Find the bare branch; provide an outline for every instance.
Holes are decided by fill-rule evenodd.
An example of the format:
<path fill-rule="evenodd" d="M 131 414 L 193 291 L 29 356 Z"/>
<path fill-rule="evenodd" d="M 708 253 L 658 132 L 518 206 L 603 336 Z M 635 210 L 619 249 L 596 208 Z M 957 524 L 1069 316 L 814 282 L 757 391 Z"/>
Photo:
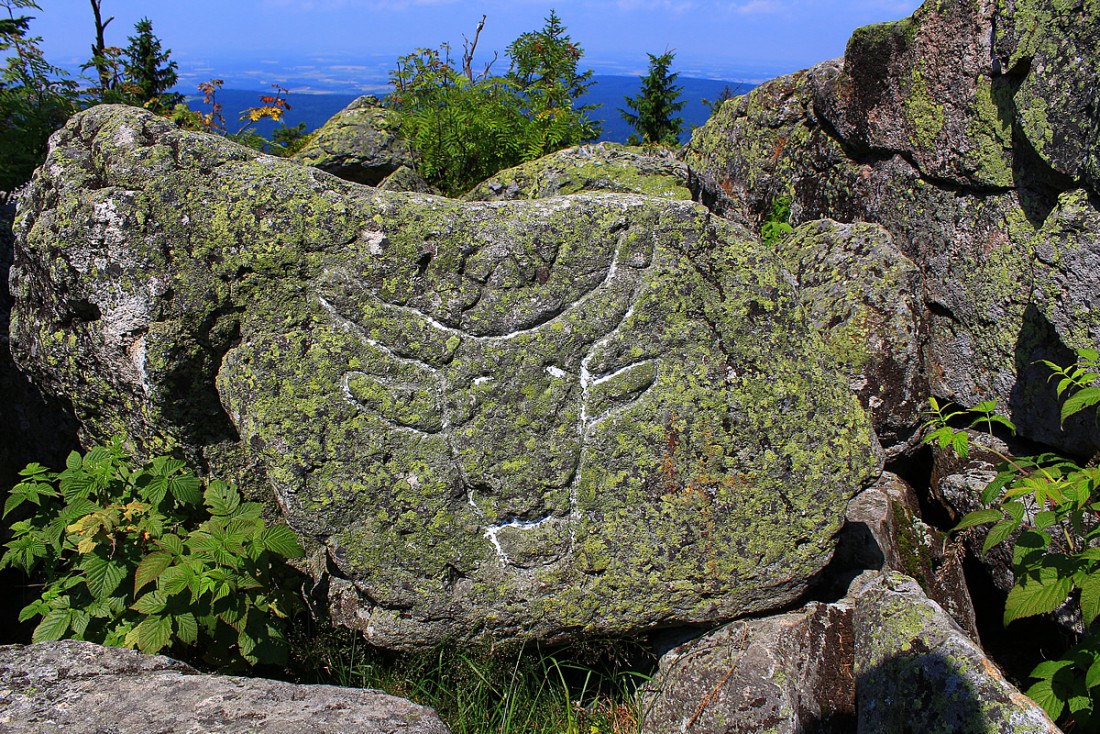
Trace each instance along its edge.
<path fill-rule="evenodd" d="M 472 43 L 464 34 L 464 47 L 462 67 L 464 73 L 471 83 L 475 80 L 472 69 L 472 62 L 481 31 L 483 30 L 487 16 L 483 15 L 477 26 Z M 485 73 L 481 76 L 482 80 L 488 72 L 488 67 Z"/>

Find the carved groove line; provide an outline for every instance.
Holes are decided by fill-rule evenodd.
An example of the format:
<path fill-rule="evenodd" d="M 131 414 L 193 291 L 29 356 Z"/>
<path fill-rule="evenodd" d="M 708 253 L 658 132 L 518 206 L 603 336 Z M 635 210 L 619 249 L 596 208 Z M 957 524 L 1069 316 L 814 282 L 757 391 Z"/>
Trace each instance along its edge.
<path fill-rule="evenodd" d="M 575 541 L 575 521 L 578 517 L 578 486 L 585 463 L 587 437 L 594 428 L 640 401 L 657 381 L 657 374 L 638 394 L 618 405 L 614 405 L 593 418 L 588 412 L 591 389 L 647 364 L 660 362 L 654 358 L 634 362 L 607 374 L 594 376 L 590 369 L 591 360 L 634 315 L 638 284 L 641 279 L 641 273 L 630 289 L 628 297 L 631 303 L 621 318 L 605 333 L 591 344 L 580 361 L 578 379 L 581 390 L 579 419 L 577 429 L 579 440 L 578 465 L 568 485 L 570 510 L 569 520 L 571 546 Z M 319 294 L 317 301 L 340 327 L 399 363 L 427 370 L 442 383 L 429 387 L 439 400 L 442 413 L 442 431 L 432 432 L 401 424 L 366 408 L 353 394 L 349 382 L 354 376 L 361 375 L 379 379 L 357 371 L 348 371 L 341 380 L 341 391 L 344 399 L 359 411 L 368 411 L 391 426 L 394 430 L 422 435 L 443 435 L 453 458 L 457 455 L 450 433 L 451 426 L 450 411 L 443 397 L 450 391 L 451 381 L 445 371 L 419 359 L 402 356 L 380 341 L 371 337 L 363 326 L 341 314 L 334 305 Z M 449 326 L 414 308 L 395 304 L 383 304 L 385 309 L 407 315 L 446 335 L 479 342 L 504 342 L 536 333 L 569 316 L 610 285 L 619 275 L 619 256 L 617 252 L 604 279 L 565 309 L 544 322 L 501 335 L 476 336 L 457 328 Z M 534 530 L 555 519 L 551 513 L 536 520 L 513 520 L 484 524 L 484 535 L 491 543 L 501 564 L 506 566 L 512 564 L 497 535 L 504 529 Z M 459 461 L 456 466 L 468 488 L 466 501 L 484 521 L 489 519 L 477 503 L 472 482 L 465 476 Z M 424 389 L 427 385 L 407 382 L 389 384 L 380 380 L 387 387 Z M 565 378 L 569 374 L 554 365 L 546 369 L 553 378 Z M 491 383 L 494 379 L 485 375 L 472 379 L 474 385 Z"/>

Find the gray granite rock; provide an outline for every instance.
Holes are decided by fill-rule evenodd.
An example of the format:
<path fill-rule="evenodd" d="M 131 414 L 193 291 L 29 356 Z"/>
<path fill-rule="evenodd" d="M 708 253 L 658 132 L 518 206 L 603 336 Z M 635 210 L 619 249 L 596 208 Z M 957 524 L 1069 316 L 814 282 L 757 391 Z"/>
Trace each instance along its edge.
<path fill-rule="evenodd" d="M 294 160 L 320 169 L 349 181 L 370 185 L 377 185 L 402 167 L 415 167 L 415 156 L 398 134 L 400 115 L 395 111 L 382 107 L 376 97 L 368 95 L 358 98 L 338 113 L 316 132 L 311 141 L 293 156 Z"/>
<path fill-rule="evenodd" d="M 0 732 L 15 734 L 264 734 L 347 734 L 351 732 L 386 734 L 446 734 L 449 730 L 432 710 L 377 691 L 318 685 L 297 685 L 270 680 L 201 674 L 189 666 L 169 658 L 74 641 L 0 647 Z"/>
<path fill-rule="evenodd" d="M 854 669 L 857 680 L 858 731 L 879 734 L 902 734 L 908 732 L 941 732 L 955 734 L 1015 733 L 1056 734 L 1060 731 L 1039 706 L 1018 691 L 962 629 L 957 626 L 939 605 L 927 598 L 914 579 L 895 573 L 888 573 L 868 583 L 857 595 L 853 613 Z"/>

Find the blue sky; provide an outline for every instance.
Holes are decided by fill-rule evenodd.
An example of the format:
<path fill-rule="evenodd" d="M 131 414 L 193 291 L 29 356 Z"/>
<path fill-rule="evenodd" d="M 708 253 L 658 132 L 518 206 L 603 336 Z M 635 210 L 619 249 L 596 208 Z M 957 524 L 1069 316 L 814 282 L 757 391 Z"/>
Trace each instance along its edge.
<path fill-rule="evenodd" d="M 840 55 L 854 27 L 906 17 L 921 3 L 913 0 L 596 0 L 592 2 L 533 0 L 400 0 L 391 3 L 372 0 L 103 0 L 103 13 L 117 17 L 108 29 L 108 43 L 123 46 L 137 19 L 146 15 L 180 67 L 187 84 L 217 76 L 254 78 L 258 89 L 277 78 L 290 78 L 300 88 L 312 74 L 330 86 L 344 79 L 383 77 L 395 58 L 420 46 L 436 47 L 445 40 L 460 49 L 463 35 L 471 35 L 482 14 L 489 16 L 478 49 L 502 51 L 519 33 L 539 28 L 551 6 L 560 14 L 573 39 L 585 48 L 585 62 L 598 73 L 636 74 L 645 70 L 647 52 L 676 51 L 676 69 L 686 76 L 758 81 Z M 48 61 L 71 68 L 87 58 L 94 31 L 89 0 L 42 0 L 31 30 L 43 37 Z"/>

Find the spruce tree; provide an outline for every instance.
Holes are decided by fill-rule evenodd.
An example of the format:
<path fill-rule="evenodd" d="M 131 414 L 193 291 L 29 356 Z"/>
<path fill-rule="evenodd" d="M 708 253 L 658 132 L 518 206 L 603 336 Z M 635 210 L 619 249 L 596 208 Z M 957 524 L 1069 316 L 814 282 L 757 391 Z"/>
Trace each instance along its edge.
<path fill-rule="evenodd" d="M 649 73 L 641 78 L 642 86 L 639 94 L 635 97 L 626 97 L 625 102 L 630 111 L 619 109 L 624 120 L 633 127 L 635 132 L 631 134 L 627 141 L 629 145 L 652 144 L 675 146 L 679 144 L 678 137 L 684 124 L 681 117 L 672 117 L 686 105 L 681 98 L 682 87 L 674 86 L 679 73 L 668 73 L 674 56 L 674 51 L 667 51 L 659 56 L 648 54 L 650 60 Z"/>
<path fill-rule="evenodd" d="M 135 24 L 136 35 L 128 38 L 129 44 L 124 52 L 125 58 L 124 65 L 127 89 L 133 102 L 159 112 L 169 110 L 184 99 L 183 95 L 169 92 L 178 81 L 177 64 L 169 59 L 171 50 L 162 50 L 161 41 L 154 35 L 151 22 L 148 18 L 143 18 Z"/>

